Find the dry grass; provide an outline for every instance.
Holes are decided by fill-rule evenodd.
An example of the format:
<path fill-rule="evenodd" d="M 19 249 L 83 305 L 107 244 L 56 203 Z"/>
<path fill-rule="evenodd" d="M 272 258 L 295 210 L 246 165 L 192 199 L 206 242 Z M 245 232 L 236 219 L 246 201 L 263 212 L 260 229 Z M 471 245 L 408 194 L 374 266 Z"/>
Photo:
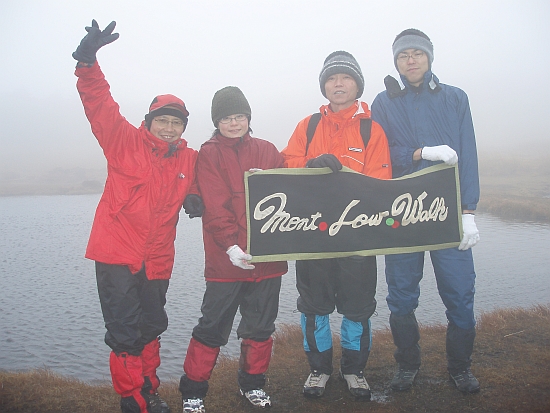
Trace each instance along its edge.
<path fill-rule="evenodd" d="M 355 402 L 337 375 L 333 374 L 323 398 L 316 400 L 305 399 L 300 392 L 309 371 L 302 347 L 302 337 L 299 325 L 285 325 L 276 332 L 274 355 L 268 373 L 269 380 L 265 390 L 271 394 L 274 404 L 269 412 L 357 412 L 361 411 L 378 412 L 546 412 L 550 411 L 550 306 L 538 306 L 528 310 L 518 309 L 496 311 L 480 315 L 474 355 L 473 371 L 481 382 L 482 391 L 475 395 L 463 395 L 457 391 L 449 380 L 445 367 L 445 328 L 441 326 L 422 327 L 423 364 L 411 391 L 402 393 L 392 392 L 388 386 L 394 370 L 393 352 L 394 348 L 390 332 L 386 330 L 374 332 L 373 349 L 367 368 L 367 378 L 373 390 L 373 401 L 367 403 Z M 119 411 L 118 398 L 108 383 L 96 386 L 57 376 L 48 371 L 38 370 L 26 373 L 1 372 L 0 411 L 4 413 L 53 412 L 98 413 Z M 238 359 L 221 358 L 213 373 L 209 395 L 205 400 L 208 413 L 226 412 L 258 412 L 238 395 L 236 377 Z M 176 381 L 162 383 L 160 391 L 175 412 L 181 411 L 179 394 Z M 335 372 L 341 350 L 335 346 Z"/>
<path fill-rule="evenodd" d="M 528 159 L 500 157 L 493 157 L 486 159 L 480 156 L 480 174 L 481 198 L 477 209 L 506 219 L 541 222 L 550 222 L 550 172 L 550 162 L 546 159 Z"/>
<path fill-rule="evenodd" d="M 101 385 L 91 386 L 78 380 L 65 378 L 43 369 L 39 369 L 26 373 L 18 373 L 0 372 L 1 387 L 0 392 L 0 411 L 4 413 L 13 412 L 37 413 L 46 412 L 112 412 L 117 410 L 112 407 L 117 405 L 119 398 L 112 389 L 110 382 Z"/>

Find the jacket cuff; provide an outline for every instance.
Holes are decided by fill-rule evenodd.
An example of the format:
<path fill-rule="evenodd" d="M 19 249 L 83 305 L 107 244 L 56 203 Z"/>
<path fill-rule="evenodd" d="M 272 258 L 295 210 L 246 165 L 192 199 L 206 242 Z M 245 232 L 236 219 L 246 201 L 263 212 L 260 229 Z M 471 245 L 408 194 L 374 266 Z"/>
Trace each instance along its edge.
<path fill-rule="evenodd" d="M 88 68 L 92 68 L 90 67 L 94 66 L 95 62 L 93 63 L 87 63 L 78 61 L 76 65 L 76 68 L 81 68 L 83 67 Z"/>

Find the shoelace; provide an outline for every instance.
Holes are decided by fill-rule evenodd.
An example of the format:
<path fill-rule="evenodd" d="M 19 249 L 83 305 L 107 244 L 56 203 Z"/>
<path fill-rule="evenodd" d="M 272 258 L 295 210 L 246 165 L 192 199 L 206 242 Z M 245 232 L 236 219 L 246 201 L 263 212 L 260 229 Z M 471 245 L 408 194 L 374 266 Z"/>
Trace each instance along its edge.
<path fill-rule="evenodd" d="M 363 374 L 363 372 L 358 373 L 360 374 L 355 375 L 351 375 L 355 385 L 355 386 L 352 387 L 359 388 L 369 389 L 369 388 L 368 384 Z"/>
<path fill-rule="evenodd" d="M 203 408 L 203 403 L 202 399 L 187 399 L 183 401 L 184 407 L 184 412 L 186 408 L 190 409 L 188 408 L 194 409 L 191 411 L 202 411 L 201 408 Z"/>
<path fill-rule="evenodd" d="M 358 385 L 358 387 L 367 388 L 369 387 L 367 382 L 363 375 L 358 375 L 356 381 Z"/>
<path fill-rule="evenodd" d="M 313 373 L 311 373 L 310 377 L 307 384 L 308 384 L 308 387 L 316 387 L 316 385 L 320 383 L 321 379 L 321 374 Z"/>
<path fill-rule="evenodd" d="M 472 375 L 471 371 L 464 371 L 453 376 L 453 377 L 456 381 L 461 382 L 472 381 L 474 378 L 473 373 Z"/>
<path fill-rule="evenodd" d="M 261 389 L 256 389 L 245 392 L 241 391 L 241 392 L 253 405 L 262 407 L 271 406 L 271 401 L 269 396 Z"/>
<path fill-rule="evenodd" d="M 256 389 L 254 390 L 253 390 L 246 392 L 250 397 L 255 396 L 263 398 L 267 398 L 268 397 L 266 393 L 262 390 L 260 389 Z"/>

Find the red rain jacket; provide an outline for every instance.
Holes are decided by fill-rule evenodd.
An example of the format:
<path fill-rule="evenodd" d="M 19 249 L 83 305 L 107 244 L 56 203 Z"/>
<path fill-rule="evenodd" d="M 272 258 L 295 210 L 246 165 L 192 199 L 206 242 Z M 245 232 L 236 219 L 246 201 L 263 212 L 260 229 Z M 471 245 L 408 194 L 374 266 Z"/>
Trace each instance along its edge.
<path fill-rule="evenodd" d="M 252 137 L 247 133 L 244 137 L 232 139 L 219 134 L 204 143 L 200 149 L 197 164 L 197 176 L 200 193 L 205 205 L 205 211 L 202 218 L 205 259 L 205 278 L 209 281 L 256 281 L 281 275 L 287 272 L 287 262 L 278 262 L 254 263 L 255 269 L 247 270 L 234 266 L 226 253 L 227 248 L 236 244 L 244 251 L 247 246 L 247 230 L 244 173 L 252 168 L 266 169 L 281 168 L 284 160 L 276 148 L 271 142 Z"/>
<path fill-rule="evenodd" d="M 78 78 L 77 87 L 93 132 L 103 150 L 107 163 L 108 174 L 103 194 L 97 208 L 85 256 L 90 259 L 108 264 L 127 265 L 132 273 L 138 272 L 144 264 L 148 279 L 170 279 L 175 253 L 174 242 L 180 209 L 195 177 L 193 172 L 198 152 L 187 147 L 187 142 L 181 139 L 176 142 L 177 151 L 165 158 L 170 144 L 153 136 L 142 123 L 139 128 L 134 127 L 120 114 L 118 105 L 111 96 L 109 86 L 97 62 L 90 68 L 82 67 L 76 69 L 75 74 Z"/>

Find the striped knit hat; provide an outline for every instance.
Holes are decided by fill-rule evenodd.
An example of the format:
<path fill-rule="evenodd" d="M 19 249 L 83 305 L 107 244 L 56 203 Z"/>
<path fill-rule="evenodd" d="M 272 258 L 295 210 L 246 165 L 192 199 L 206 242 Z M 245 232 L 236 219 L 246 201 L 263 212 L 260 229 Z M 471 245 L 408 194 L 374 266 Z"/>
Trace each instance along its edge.
<path fill-rule="evenodd" d="M 358 98 L 362 95 L 364 88 L 364 79 L 359 65 L 353 56 L 349 53 L 345 51 L 336 51 L 332 53 L 325 59 L 323 67 L 319 76 L 320 88 L 324 97 L 326 97 L 325 84 L 329 77 L 335 74 L 347 74 L 352 76 L 356 82 L 358 88 L 358 92 L 356 98 Z"/>

